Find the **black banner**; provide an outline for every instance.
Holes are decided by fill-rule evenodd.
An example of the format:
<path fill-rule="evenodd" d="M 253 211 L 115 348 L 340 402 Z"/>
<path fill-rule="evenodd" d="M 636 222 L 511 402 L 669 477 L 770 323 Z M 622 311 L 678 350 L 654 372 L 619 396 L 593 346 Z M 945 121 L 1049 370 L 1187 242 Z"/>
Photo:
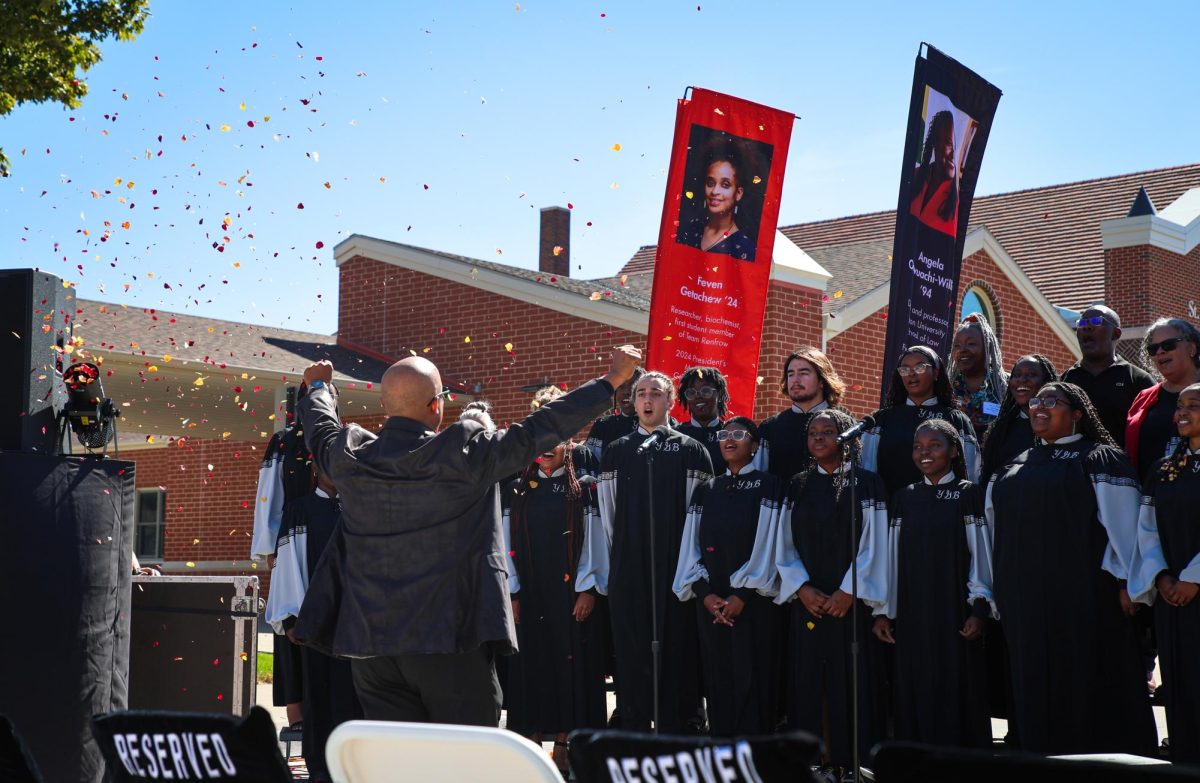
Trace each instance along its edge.
<path fill-rule="evenodd" d="M 916 59 L 899 193 L 893 254 L 881 404 L 885 404 L 893 365 L 904 350 L 913 345 L 928 345 L 945 359 L 956 322 L 959 273 L 974 191 L 992 122 L 1001 93 L 999 89 L 928 44 L 923 44 L 927 51 Z"/>

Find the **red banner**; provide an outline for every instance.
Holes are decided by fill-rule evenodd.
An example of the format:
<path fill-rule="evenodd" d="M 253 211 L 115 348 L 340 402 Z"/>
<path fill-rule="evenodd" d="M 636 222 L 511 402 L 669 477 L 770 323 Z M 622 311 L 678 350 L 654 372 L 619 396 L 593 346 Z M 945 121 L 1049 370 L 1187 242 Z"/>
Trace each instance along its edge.
<path fill-rule="evenodd" d="M 649 326 L 647 367 L 677 378 L 689 366 L 710 366 L 719 369 L 728 379 L 731 413 L 753 415 L 761 337 L 785 165 L 794 115 L 719 93 L 694 88 L 689 99 L 680 100 L 657 250 Z"/>

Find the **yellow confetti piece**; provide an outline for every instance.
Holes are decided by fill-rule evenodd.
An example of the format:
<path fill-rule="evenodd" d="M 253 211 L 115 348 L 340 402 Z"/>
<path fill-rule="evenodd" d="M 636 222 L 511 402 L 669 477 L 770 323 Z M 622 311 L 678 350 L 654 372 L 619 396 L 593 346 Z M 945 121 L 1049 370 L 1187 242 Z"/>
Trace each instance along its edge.
<path fill-rule="evenodd" d="M 761 183 L 762 181 L 761 177 L 756 175 L 752 179 L 752 183 L 757 185 Z"/>
<path fill-rule="evenodd" d="M 169 354 L 165 354 L 162 359 L 165 363 L 169 363 L 172 359 L 172 356 Z"/>
<path fill-rule="evenodd" d="M 197 545 L 200 543 L 200 539 L 196 538 L 194 538 L 193 541 L 193 545 Z"/>
<path fill-rule="evenodd" d="M 184 564 L 189 568 L 195 568 L 195 562 L 192 561 L 188 561 Z M 180 659 L 176 659 L 178 660 L 182 660 L 181 657 Z"/>
<path fill-rule="evenodd" d="M 671 341 L 672 339 L 673 338 L 669 335 L 665 336 L 664 336 L 663 340 L 666 341 Z"/>
<path fill-rule="evenodd" d="M 806 624 L 807 629 L 811 631 L 815 629 L 815 625 L 812 621 L 808 621 Z"/>
<path fill-rule="evenodd" d="M 256 562 L 251 562 L 251 569 L 257 569 L 258 567 L 258 563 Z"/>
<path fill-rule="evenodd" d="M 513 343 L 509 342 L 504 345 L 504 347 L 505 351 L 510 352 L 513 350 Z"/>
<path fill-rule="evenodd" d="M 215 332 L 215 328 L 211 326 L 210 325 L 207 329 L 208 333 L 210 333 L 210 334 Z"/>
<path fill-rule="evenodd" d="M 153 435 L 150 435 L 146 436 L 146 442 L 150 444 L 156 443 L 155 442 L 155 438 Z"/>
<path fill-rule="evenodd" d="M 832 295 L 836 299 L 840 299 L 843 295 L 843 291 L 839 290 Z"/>
<path fill-rule="evenodd" d="M 692 191 L 685 191 L 685 194 L 686 198 L 690 200 L 694 198 L 694 192 Z"/>
<path fill-rule="evenodd" d="M 469 343 L 472 341 L 471 340 L 470 336 L 466 336 L 465 338 L 464 336 L 464 343 Z"/>
<path fill-rule="evenodd" d="M 228 132 L 231 130 L 231 126 L 228 124 L 222 124 L 220 127 L 220 131 L 223 132 Z"/>
<path fill-rule="evenodd" d="M 601 292 L 592 292 L 588 298 L 592 301 L 598 301 L 603 298 Z"/>
<path fill-rule="evenodd" d="M 243 111 L 247 110 L 246 109 L 246 106 L 245 102 L 243 102 L 239 104 L 239 109 Z"/>
<path fill-rule="evenodd" d="M 199 377 L 193 381 L 193 386 L 200 387 L 205 386 L 205 378 Z"/>
<path fill-rule="evenodd" d="M 617 143 L 616 143 L 612 145 L 612 151 L 618 152 L 621 151 L 621 144 Z"/>
<path fill-rule="evenodd" d="M 564 252 L 564 248 L 559 245 L 554 246 L 552 251 L 554 256 L 560 256 Z"/>
<path fill-rule="evenodd" d="M 529 488 L 534 489 L 536 489 L 539 483 L 535 480 L 530 480 L 528 483 Z"/>
<path fill-rule="evenodd" d="M 159 369 L 157 365 L 150 365 L 147 369 L 148 372 L 158 372 Z"/>
<path fill-rule="evenodd" d="M 122 178 L 118 177 L 114 179 L 114 186 L 120 186 L 123 182 Z"/>

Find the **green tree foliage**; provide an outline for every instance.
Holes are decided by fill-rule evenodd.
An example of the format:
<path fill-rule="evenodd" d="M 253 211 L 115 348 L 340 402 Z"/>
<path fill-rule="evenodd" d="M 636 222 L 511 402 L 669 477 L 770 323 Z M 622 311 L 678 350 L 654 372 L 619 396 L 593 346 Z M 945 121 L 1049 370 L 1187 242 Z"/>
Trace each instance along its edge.
<path fill-rule="evenodd" d="M 142 31 L 148 13 L 148 0 L 0 0 L 0 116 L 4 116 L 23 103 L 57 102 L 68 108 L 77 108 L 88 89 L 81 75 L 101 60 L 99 43 L 110 37 L 129 41 Z M 8 160 L 0 148 L 0 176 L 7 176 Z"/>

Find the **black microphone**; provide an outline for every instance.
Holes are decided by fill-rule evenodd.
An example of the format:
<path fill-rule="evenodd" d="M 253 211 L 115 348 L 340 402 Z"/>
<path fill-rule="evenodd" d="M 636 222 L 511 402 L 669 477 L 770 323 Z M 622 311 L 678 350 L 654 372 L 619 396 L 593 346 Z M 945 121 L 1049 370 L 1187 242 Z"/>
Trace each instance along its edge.
<path fill-rule="evenodd" d="M 660 425 L 637 447 L 636 453 L 640 455 L 669 436 L 670 431 L 666 425 Z"/>
<path fill-rule="evenodd" d="M 859 438 L 867 431 L 875 426 L 875 420 L 873 416 L 867 415 L 858 423 L 849 429 L 838 435 L 836 442 L 839 446 Z"/>

